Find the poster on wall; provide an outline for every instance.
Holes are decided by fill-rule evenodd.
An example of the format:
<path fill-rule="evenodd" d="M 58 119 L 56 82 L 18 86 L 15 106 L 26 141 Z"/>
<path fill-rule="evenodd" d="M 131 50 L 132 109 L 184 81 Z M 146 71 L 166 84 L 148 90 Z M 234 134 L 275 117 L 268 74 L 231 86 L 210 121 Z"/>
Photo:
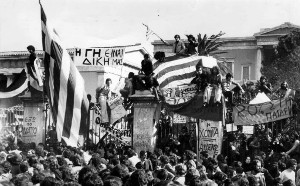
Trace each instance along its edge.
<path fill-rule="evenodd" d="M 223 132 L 222 121 L 216 121 L 204 120 L 200 120 L 198 132 L 198 141 L 199 139 L 198 148 L 199 152 L 203 151 L 207 151 L 210 158 L 211 157 L 215 157 L 219 154 L 221 153 L 222 144 L 223 138 Z"/>
<path fill-rule="evenodd" d="M 94 66 L 119 66 L 123 65 L 123 60 L 125 52 L 125 47 L 105 47 L 101 48 L 75 48 L 74 55 L 74 59 L 73 59 L 76 66 L 87 66 L 85 65 Z"/>
<path fill-rule="evenodd" d="M 133 147 L 136 152 L 140 152 L 142 150 L 146 150 L 153 151 L 155 146 L 153 138 L 154 136 L 154 124 L 153 120 L 154 114 L 156 107 L 154 106 L 149 105 L 149 107 L 139 107 L 137 104 L 134 110 L 134 115 L 133 138 Z"/>
<path fill-rule="evenodd" d="M 35 142 L 36 144 L 44 142 L 45 128 L 44 122 L 45 124 L 44 118 L 43 107 L 24 107 L 24 113 L 23 126 L 21 132 L 21 137 L 24 143 L 28 143 Z"/>

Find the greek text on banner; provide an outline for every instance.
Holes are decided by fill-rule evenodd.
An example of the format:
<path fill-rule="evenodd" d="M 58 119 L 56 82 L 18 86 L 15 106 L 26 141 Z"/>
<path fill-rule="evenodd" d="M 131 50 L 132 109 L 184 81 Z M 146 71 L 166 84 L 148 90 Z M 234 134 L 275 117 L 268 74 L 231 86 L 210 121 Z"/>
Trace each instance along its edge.
<path fill-rule="evenodd" d="M 258 104 L 244 104 L 238 105 L 233 108 L 233 112 L 234 122 L 237 125 L 251 125 L 271 122 L 287 118 L 292 116 L 292 101 L 289 97 L 284 99 L 276 100 L 269 102 Z"/>
<path fill-rule="evenodd" d="M 125 47 L 112 47 L 110 48 L 86 48 L 88 49 L 80 48 L 75 48 L 74 57 L 74 62 L 76 66 L 92 65 L 95 66 L 118 66 L 123 65 L 123 59 L 125 52 Z"/>

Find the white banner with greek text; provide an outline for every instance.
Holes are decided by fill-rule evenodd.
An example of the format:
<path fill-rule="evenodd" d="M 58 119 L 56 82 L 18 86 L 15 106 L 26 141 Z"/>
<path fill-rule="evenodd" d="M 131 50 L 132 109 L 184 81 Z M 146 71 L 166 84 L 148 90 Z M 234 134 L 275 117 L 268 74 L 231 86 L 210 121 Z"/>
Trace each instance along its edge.
<path fill-rule="evenodd" d="M 112 47 L 110 48 L 86 48 L 88 49 L 82 48 L 75 48 L 74 55 L 74 59 L 73 59 L 76 66 L 84 66 L 88 65 L 97 66 L 119 66 L 123 65 L 123 60 L 125 52 L 125 47 Z"/>
<path fill-rule="evenodd" d="M 237 125 L 252 125 L 271 122 L 287 118 L 292 116 L 292 100 L 289 98 L 284 98 L 286 99 L 281 99 L 263 103 L 257 104 L 243 104 L 237 105 L 233 108 L 233 112 L 234 122 Z"/>

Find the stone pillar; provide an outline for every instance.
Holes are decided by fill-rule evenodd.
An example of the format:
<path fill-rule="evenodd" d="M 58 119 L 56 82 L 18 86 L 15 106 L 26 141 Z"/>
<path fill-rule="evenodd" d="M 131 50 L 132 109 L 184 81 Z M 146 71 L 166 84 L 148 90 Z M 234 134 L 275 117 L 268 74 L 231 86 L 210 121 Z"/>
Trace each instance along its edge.
<path fill-rule="evenodd" d="M 36 144 L 40 143 L 44 143 L 45 145 L 45 127 L 44 104 L 42 98 L 28 96 L 24 95 L 26 96 L 21 96 L 20 99 L 22 100 L 24 107 L 23 125 L 22 127 L 21 138 L 23 142 L 28 143 L 35 142 Z"/>
<path fill-rule="evenodd" d="M 261 71 L 260 71 L 262 67 L 262 47 L 260 46 L 258 46 L 257 51 L 257 58 L 255 68 L 256 66 L 255 71 L 255 80 L 259 80 L 261 76 Z"/>
<path fill-rule="evenodd" d="M 155 147 L 156 140 L 156 136 L 154 134 L 156 133 L 156 129 L 155 124 L 156 123 L 155 118 L 158 120 L 160 111 L 158 102 L 157 101 L 154 96 L 149 92 L 151 91 L 136 91 L 136 94 L 130 96 L 130 98 L 134 104 L 134 112 L 132 140 L 133 149 L 134 149 L 136 153 L 138 153 L 142 150 L 149 151 L 153 152 L 153 151 Z"/>

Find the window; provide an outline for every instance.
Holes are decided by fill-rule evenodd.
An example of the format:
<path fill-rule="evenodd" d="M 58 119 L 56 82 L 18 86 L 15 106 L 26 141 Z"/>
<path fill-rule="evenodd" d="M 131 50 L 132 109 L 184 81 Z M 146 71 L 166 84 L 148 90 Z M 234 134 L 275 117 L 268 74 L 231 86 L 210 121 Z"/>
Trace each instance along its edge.
<path fill-rule="evenodd" d="M 250 80 L 250 66 L 242 66 L 242 80 Z"/>

